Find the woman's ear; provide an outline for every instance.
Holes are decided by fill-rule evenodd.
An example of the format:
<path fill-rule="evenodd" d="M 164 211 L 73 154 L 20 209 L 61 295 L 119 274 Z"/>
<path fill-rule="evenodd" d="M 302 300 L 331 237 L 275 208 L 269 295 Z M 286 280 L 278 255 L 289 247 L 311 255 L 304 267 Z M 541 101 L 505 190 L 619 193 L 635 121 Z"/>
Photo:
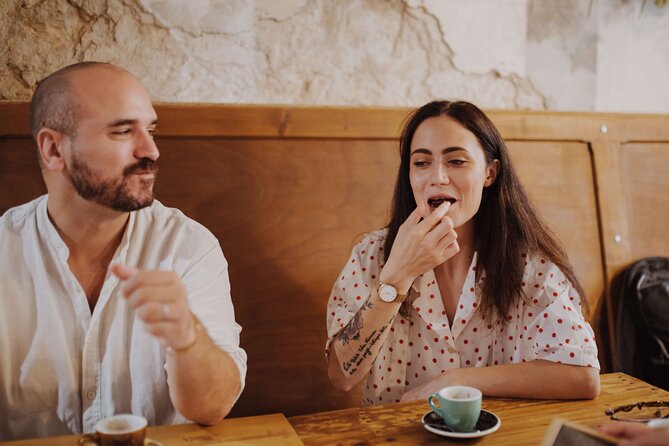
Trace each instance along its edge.
<path fill-rule="evenodd" d="M 41 164 L 46 170 L 61 171 L 65 166 L 63 145 L 67 137 L 63 133 L 56 130 L 44 127 L 39 131 L 36 138 Z"/>
<path fill-rule="evenodd" d="M 488 187 L 494 183 L 497 177 L 499 170 L 499 166 L 500 164 L 498 159 L 496 159 L 486 167 L 486 179 L 484 183 L 484 187 Z"/>

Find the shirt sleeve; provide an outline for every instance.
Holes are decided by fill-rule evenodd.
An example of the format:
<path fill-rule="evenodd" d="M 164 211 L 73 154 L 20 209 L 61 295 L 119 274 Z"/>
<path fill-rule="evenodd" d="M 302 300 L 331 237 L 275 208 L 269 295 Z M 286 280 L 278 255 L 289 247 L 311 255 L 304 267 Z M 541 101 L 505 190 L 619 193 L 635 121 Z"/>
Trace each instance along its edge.
<path fill-rule="evenodd" d="M 327 358 L 329 346 L 339 332 L 348 325 L 358 311 L 370 296 L 373 287 L 379 273 L 379 263 L 383 254 L 383 238 L 374 233 L 369 233 L 353 249 L 351 255 L 334 285 L 327 306 L 327 322 L 328 338 L 325 349 Z"/>
<path fill-rule="evenodd" d="M 522 357 L 524 361 L 543 360 L 566 364 L 590 367 L 600 369 L 593 330 L 582 314 L 580 301 L 581 297 L 559 268 L 551 262 L 542 258 L 536 258 L 529 262 L 524 274 L 523 289 L 530 302 L 526 307 L 524 317 L 524 337 Z"/>
<path fill-rule="evenodd" d="M 187 292 L 191 310 L 205 329 L 217 347 L 229 354 L 239 369 L 240 379 L 240 394 L 244 387 L 247 367 L 247 357 L 245 351 L 239 346 L 241 327 L 235 320 L 234 309 L 231 297 L 228 273 L 227 262 L 217 241 L 201 258 L 191 265 L 182 274 L 182 281 Z"/>

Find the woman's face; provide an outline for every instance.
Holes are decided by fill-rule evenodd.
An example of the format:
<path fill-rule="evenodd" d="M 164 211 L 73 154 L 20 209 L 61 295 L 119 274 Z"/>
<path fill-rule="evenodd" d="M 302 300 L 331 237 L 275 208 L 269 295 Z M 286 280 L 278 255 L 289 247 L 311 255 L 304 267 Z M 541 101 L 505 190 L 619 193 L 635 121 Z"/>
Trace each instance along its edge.
<path fill-rule="evenodd" d="M 424 217 L 434 210 L 445 200 L 452 202 L 448 213 L 457 228 L 472 221 L 472 217 L 477 213 L 481 202 L 483 188 L 491 185 L 496 178 L 499 161 L 496 160 L 488 165 L 482 148 L 476 137 L 455 120 L 445 115 L 428 118 L 417 127 L 412 140 L 410 150 L 410 181 L 415 200 L 419 208 L 423 203 Z"/>

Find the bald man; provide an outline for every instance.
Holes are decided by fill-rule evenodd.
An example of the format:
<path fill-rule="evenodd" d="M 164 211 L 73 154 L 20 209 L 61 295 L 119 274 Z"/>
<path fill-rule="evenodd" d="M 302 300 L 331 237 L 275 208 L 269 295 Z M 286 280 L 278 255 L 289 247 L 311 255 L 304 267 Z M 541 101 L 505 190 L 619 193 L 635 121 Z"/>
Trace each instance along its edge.
<path fill-rule="evenodd" d="M 108 63 L 80 63 L 63 68 L 42 80 L 31 100 L 31 128 L 48 194 L 8 211 L 0 219 L 0 441 L 94 431 L 95 423 L 116 413 L 132 413 L 146 417 L 152 426 L 190 421 L 214 425 L 228 414 L 244 386 L 246 354 L 239 346 L 240 327 L 235 321 L 225 258 L 215 237 L 197 222 L 153 199 L 159 152 L 152 137 L 158 121 L 147 91 L 130 73 Z"/>

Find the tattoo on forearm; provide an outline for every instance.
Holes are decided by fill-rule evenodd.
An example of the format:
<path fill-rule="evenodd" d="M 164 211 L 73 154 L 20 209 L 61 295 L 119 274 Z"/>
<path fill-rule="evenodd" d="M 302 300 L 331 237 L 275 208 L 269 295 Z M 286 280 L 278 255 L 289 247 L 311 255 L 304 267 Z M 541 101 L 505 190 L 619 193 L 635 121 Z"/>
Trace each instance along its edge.
<path fill-rule="evenodd" d="M 373 304 L 367 300 L 360 309 L 354 316 L 350 322 L 340 331 L 337 337 L 345 346 L 351 340 L 359 340 L 360 336 L 360 331 L 363 326 L 362 314 L 365 310 L 373 308 Z"/>
<path fill-rule="evenodd" d="M 362 362 L 368 357 L 372 355 L 372 348 L 379 340 L 387 328 L 386 324 L 379 329 L 372 332 L 359 347 L 357 351 L 350 360 L 343 363 L 342 367 L 350 376 L 354 374 Z M 359 331 L 358 336 L 359 338 Z"/>

